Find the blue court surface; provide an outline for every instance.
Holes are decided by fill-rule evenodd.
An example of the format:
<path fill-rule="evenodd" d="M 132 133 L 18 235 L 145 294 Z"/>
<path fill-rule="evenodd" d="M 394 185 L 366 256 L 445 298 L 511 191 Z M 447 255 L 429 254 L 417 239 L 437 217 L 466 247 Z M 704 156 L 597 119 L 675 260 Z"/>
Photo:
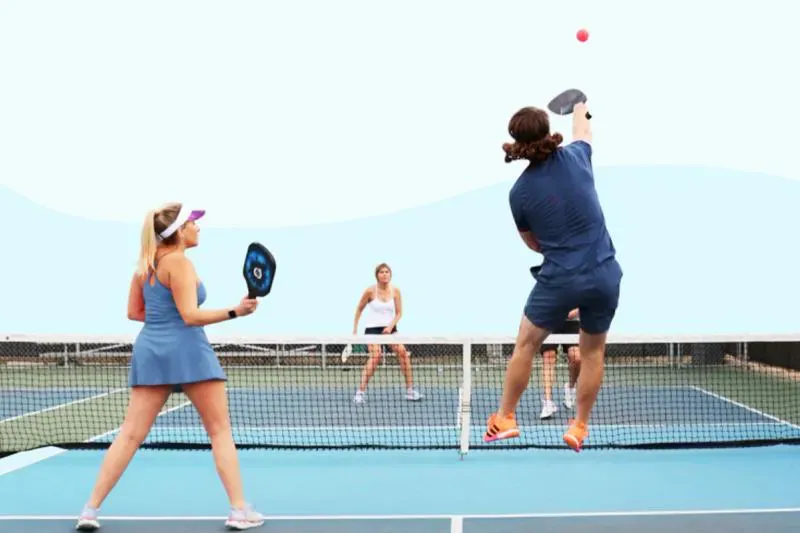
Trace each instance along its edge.
<path fill-rule="evenodd" d="M 800 526 L 800 492 L 791 473 L 800 462 L 800 446 L 688 450 L 588 450 L 579 454 L 566 450 L 476 450 L 460 460 L 455 451 L 240 451 L 247 497 L 271 519 L 258 531 L 338 533 L 352 532 L 493 533 L 529 531 L 699 532 L 720 531 L 796 532 Z M 224 531 L 227 503 L 209 451 L 141 450 L 101 510 L 102 532 L 162 531 L 167 533 Z M 45 448 L 0 459 L 0 531 L 50 533 L 72 531 L 75 518 L 90 491 L 103 455 L 101 451 L 67 451 Z"/>
<path fill-rule="evenodd" d="M 288 370 L 268 379 L 259 369 L 246 371 L 228 390 L 234 436 L 239 444 L 299 446 L 395 445 L 418 448 L 403 450 L 314 450 L 248 449 L 239 451 L 247 498 L 270 519 L 260 531 L 288 533 L 425 533 L 584 532 L 688 533 L 725 531 L 775 533 L 800 530 L 800 491 L 792 474 L 800 463 L 800 446 L 675 449 L 588 449 L 578 455 L 565 447 L 560 438 L 574 412 L 562 407 L 550 420 L 539 420 L 542 392 L 533 385 L 523 396 L 518 413 L 522 438 L 486 446 L 481 439 L 486 418 L 497 406 L 499 377 L 476 373 L 470 395 L 468 431 L 462 431 L 460 380 L 433 372 L 420 382 L 425 401 L 405 402 L 403 386 L 372 387 L 364 405 L 353 404 L 351 374 Z M 779 441 L 800 438 L 796 404 L 798 382 L 754 374 L 745 375 L 703 369 L 616 372 L 600 392 L 587 445 L 614 445 L 702 443 L 749 440 Z M 101 510 L 102 532 L 158 531 L 167 533 L 223 531 L 228 504 L 209 451 L 141 449 Z M 0 436 L 23 449 L 52 442 L 108 442 L 116 436 L 127 399 L 123 373 L 82 367 L 53 382 L 61 374 L 23 375 L 0 392 Z M 46 446 L 0 459 L 0 532 L 49 533 L 72 531 L 77 517 L 92 488 L 104 452 L 67 450 Z M 208 443 L 198 414 L 184 396 L 172 396 L 147 438 L 147 443 Z M 466 434 L 470 452 L 462 458 L 457 449 Z M 540 447 L 514 450 L 505 445 Z M 17 383 L 32 383 L 34 387 L 18 388 Z M 423 449 L 447 446 L 449 450 Z"/>

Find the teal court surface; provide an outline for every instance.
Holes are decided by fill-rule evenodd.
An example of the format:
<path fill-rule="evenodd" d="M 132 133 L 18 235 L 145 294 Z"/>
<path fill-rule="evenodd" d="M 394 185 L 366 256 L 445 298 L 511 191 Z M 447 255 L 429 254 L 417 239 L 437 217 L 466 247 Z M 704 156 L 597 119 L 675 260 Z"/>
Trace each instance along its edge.
<path fill-rule="evenodd" d="M 792 473 L 800 462 L 800 447 L 778 446 L 758 448 L 685 450 L 587 450 L 579 454 L 564 450 L 483 450 L 471 452 L 462 462 L 453 451 L 287 451 L 243 450 L 240 456 L 248 498 L 270 517 L 260 530 L 285 533 L 406 532 L 441 533 L 468 532 L 493 533 L 531 531 L 699 532 L 718 531 L 796 532 L 800 521 L 800 492 Z M 142 450 L 102 508 L 102 532 L 158 531 L 167 533 L 224 531 L 227 503 L 208 451 Z M 71 531 L 94 480 L 102 455 L 102 451 L 67 451 L 0 475 L 0 530 L 5 532 L 50 533 Z M 15 461 L 35 460 L 36 451 L 29 457 L 24 454 Z M 0 471 L 10 469 L 9 457 L 0 464 Z"/>
<path fill-rule="evenodd" d="M 654 340 L 610 344 L 604 383 L 593 416 L 586 449 L 578 455 L 565 447 L 560 438 L 575 410 L 564 404 L 565 360 L 559 358 L 552 396 L 559 410 L 549 419 L 539 419 L 544 394 L 540 360 L 517 412 L 521 438 L 487 445 L 481 439 L 486 418 L 497 405 L 509 344 L 431 340 L 412 345 L 419 402 L 407 399 L 396 361 L 388 353 L 361 405 L 352 401 L 365 356 L 356 349 L 350 360 L 341 361 L 342 343 L 250 341 L 214 342 L 228 374 L 228 402 L 248 498 L 268 519 L 259 531 L 288 533 L 503 532 L 697 532 L 720 531 L 778 533 L 800 529 L 800 496 L 794 474 L 800 459 L 800 379 L 791 359 L 798 342 L 743 340 L 713 342 Z M 118 434 L 129 396 L 126 382 L 131 344 L 118 342 L 5 339 L 0 345 L 0 532 L 47 533 L 71 531 L 94 482 L 105 448 Z M 165 405 L 143 446 L 100 511 L 103 532 L 223 532 L 228 506 L 199 416 L 183 394 L 176 391 Z"/>

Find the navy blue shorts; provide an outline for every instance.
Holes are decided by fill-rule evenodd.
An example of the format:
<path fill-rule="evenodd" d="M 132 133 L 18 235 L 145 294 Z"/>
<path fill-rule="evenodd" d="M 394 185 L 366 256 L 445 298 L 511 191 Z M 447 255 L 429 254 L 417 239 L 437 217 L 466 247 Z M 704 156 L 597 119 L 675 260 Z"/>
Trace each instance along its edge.
<path fill-rule="evenodd" d="M 383 331 L 385 328 L 385 326 L 378 326 L 376 327 L 369 327 L 365 328 L 364 333 L 366 335 L 387 335 Z M 391 332 L 393 334 L 397 332 L 397 327 L 395 326 Z M 381 344 L 381 346 L 391 345 L 393 343 L 389 342 L 385 344 Z"/>
<path fill-rule="evenodd" d="M 554 334 L 578 334 L 580 330 L 580 322 L 578 318 L 574 319 L 569 319 L 558 328 L 551 331 Z M 557 351 L 559 345 L 544 343 L 540 350 L 541 352 L 552 351 Z M 567 349 L 573 346 L 578 346 L 577 344 L 564 346 L 563 348 Z"/>
<path fill-rule="evenodd" d="M 380 326 L 376 327 L 369 327 L 365 328 L 364 333 L 366 335 L 371 335 L 384 334 L 383 331 L 384 330 L 386 326 Z M 396 333 L 397 332 L 397 328 L 396 326 L 392 329 L 392 333 Z"/>
<path fill-rule="evenodd" d="M 527 300 L 523 313 L 534 325 L 552 332 L 562 328 L 571 309 L 579 308 L 580 329 L 591 334 L 605 333 L 609 330 L 618 306 L 622 273 L 619 263 L 614 259 L 610 259 L 590 271 L 572 276 L 568 281 L 555 280 L 537 281 Z"/>

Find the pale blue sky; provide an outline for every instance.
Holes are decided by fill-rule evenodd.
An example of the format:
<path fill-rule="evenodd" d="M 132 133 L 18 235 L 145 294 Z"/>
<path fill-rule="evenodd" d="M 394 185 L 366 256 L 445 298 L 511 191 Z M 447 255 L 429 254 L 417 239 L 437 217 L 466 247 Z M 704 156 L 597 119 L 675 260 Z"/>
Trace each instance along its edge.
<path fill-rule="evenodd" d="M 797 300 L 794 197 L 800 198 L 797 127 L 794 19 L 786 2 L 673 1 L 669 2 L 402 1 L 292 1 L 288 2 L 222 1 L 57 2 L 53 1 L 3 2 L 0 9 L 0 200 L 5 217 L 0 236 L 24 257 L 36 257 L 38 242 L 58 238 L 59 306 L 42 306 L 32 295 L 47 267 L 12 261 L 0 262 L 3 301 L 0 331 L 106 333 L 136 330 L 123 316 L 128 282 L 138 248 L 139 225 L 147 208 L 176 199 L 207 209 L 203 248 L 195 253 L 200 273 L 209 284 L 209 306 L 231 305 L 241 296 L 240 262 L 250 239 L 276 247 L 281 269 L 265 311 L 254 319 L 220 327 L 248 333 L 348 334 L 357 298 L 378 262 L 390 260 L 407 300 L 406 332 L 413 334 L 513 334 L 531 282 L 527 269 L 542 258 L 525 250 L 512 227 L 505 194 L 522 167 L 502 163 L 508 117 L 522 105 L 541 105 L 564 88 L 581 87 L 589 96 L 595 134 L 594 158 L 601 194 L 626 274 L 617 333 L 796 331 L 793 302 Z M 465 225 L 473 232 L 492 231 L 484 282 L 473 288 L 474 241 L 458 233 Z M 102 280 L 92 284 L 82 280 L 83 266 L 98 248 L 98 235 L 107 254 Z M 553 126 L 568 135 L 569 119 L 553 117 Z M 587 44 L 574 39 L 582 26 L 592 33 Z"/>
<path fill-rule="evenodd" d="M 702 0 L 657 3 L 629 1 L 494 1 L 415 0 L 393 3 L 368 0 L 267 2 L 145 1 L 136 2 L 58 1 L 3 2 L 0 6 L 0 64 L 6 80 L 0 87 L 0 182 L 48 207 L 92 219 L 138 221 L 149 206 L 177 198 L 201 205 L 218 214 L 208 224 L 276 226 L 327 222 L 395 211 L 512 179 L 520 169 L 503 164 L 501 149 L 508 117 L 521 105 L 542 105 L 563 88 L 578 86 L 588 92 L 595 117 L 595 165 L 684 164 L 730 168 L 800 178 L 800 166 L 794 150 L 799 112 L 792 100 L 800 87 L 791 51 L 797 49 L 789 3 L 773 0 L 743 3 Z M 588 43 L 578 43 L 574 33 L 583 26 L 592 33 Z M 560 118 L 554 125 L 567 132 L 568 121 Z"/>

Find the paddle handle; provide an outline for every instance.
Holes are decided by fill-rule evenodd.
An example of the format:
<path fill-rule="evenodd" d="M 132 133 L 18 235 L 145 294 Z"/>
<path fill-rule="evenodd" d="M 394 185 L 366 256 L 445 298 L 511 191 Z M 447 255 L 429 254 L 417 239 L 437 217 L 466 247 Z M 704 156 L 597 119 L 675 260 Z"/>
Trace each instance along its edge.
<path fill-rule="evenodd" d="M 248 295 L 249 299 L 253 299 L 256 298 L 256 295 L 253 288 L 249 287 L 248 288 Z"/>

